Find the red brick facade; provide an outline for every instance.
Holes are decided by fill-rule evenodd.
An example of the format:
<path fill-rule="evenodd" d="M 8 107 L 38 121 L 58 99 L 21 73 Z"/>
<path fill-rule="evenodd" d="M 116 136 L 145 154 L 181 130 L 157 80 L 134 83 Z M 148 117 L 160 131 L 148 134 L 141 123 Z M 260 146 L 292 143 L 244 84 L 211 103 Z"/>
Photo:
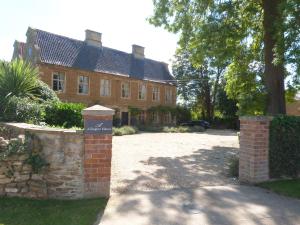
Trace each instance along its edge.
<path fill-rule="evenodd" d="M 239 178 L 241 182 L 247 182 L 254 183 L 268 180 L 269 178 L 269 126 L 271 119 L 270 117 L 240 117 L 240 142 L 239 165 Z"/>
<path fill-rule="evenodd" d="M 70 102 L 84 103 L 88 106 L 99 104 L 116 110 L 116 116 L 121 119 L 122 115 L 122 112 L 128 112 L 130 107 L 138 108 L 144 112 L 151 107 L 160 105 L 172 107 L 176 107 L 176 86 L 169 84 L 155 82 L 130 78 L 129 77 L 103 73 L 90 71 L 85 71 L 73 68 L 72 68 L 41 63 L 38 65 L 41 79 L 51 87 L 53 87 L 53 73 L 58 72 L 65 74 L 65 86 L 63 92 L 57 92 L 58 97 L 63 101 Z M 78 76 L 83 75 L 89 77 L 89 90 L 88 94 L 78 94 Z M 101 79 L 111 80 L 111 95 L 104 97 L 100 95 L 100 83 Z M 122 82 L 130 82 L 130 98 L 121 98 L 121 86 Z M 142 83 L 146 85 L 146 100 L 138 100 L 138 85 Z M 155 102 L 152 98 L 152 92 L 154 87 L 159 87 L 159 100 Z M 170 102 L 166 102 L 166 90 L 172 90 L 172 98 Z M 160 115 L 158 123 L 171 123 L 165 120 L 165 115 Z M 149 121 L 151 115 L 146 113 L 145 114 L 146 120 Z M 129 114 L 129 124 L 130 122 L 130 112 Z"/>
<path fill-rule="evenodd" d="M 111 163 L 112 151 L 112 134 L 86 134 L 85 132 L 84 137 L 84 188 L 85 196 L 88 197 L 109 196 L 110 194 Z M 83 115 L 85 121 L 89 119 L 104 121 L 102 120 L 108 120 L 112 121 L 112 115 L 92 115 L 94 116 L 87 115 Z"/>

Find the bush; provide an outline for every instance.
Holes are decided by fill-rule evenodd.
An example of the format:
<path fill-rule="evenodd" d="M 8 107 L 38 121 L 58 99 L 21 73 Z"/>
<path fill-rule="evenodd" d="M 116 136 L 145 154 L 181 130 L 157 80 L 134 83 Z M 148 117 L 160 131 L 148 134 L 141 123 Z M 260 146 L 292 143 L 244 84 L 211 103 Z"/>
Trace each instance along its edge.
<path fill-rule="evenodd" d="M 139 130 L 149 132 L 156 132 L 173 133 L 179 133 L 196 132 L 202 132 L 206 130 L 203 127 L 199 126 L 190 127 L 182 126 L 162 126 L 139 126 Z"/>
<path fill-rule="evenodd" d="M 237 177 L 238 179 L 239 175 L 239 158 L 236 154 L 235 156 L 232 156 L 229 160 L 229 176 L 232 177 Z"/>
<path fill-rule="evenodd" d="M 124 126 L 119 128 L 113 127 L 113 135 L 115 136 L 130 135 L 135 134 L 139 131 L 138 130 L 136 127 L 128 126 Z"/>
<path fill-rule="evenodd" d="M 74 103 L 55 102 L 45 108 L 45 122 L 50 125 L 59 126 L 61 126 L 65 128 L 78 127 L 83 127 L 83 120 L 81 112 L 86 107 L 82 104 Z"/>
<path fill-rule="evenodd" d="M 294 116 L 277 116 L 271 121 L 270 128 L 270 139 L 269 150 L 270 176 L 273 178 L 277 178 L 285 176 L 292 177 L 297 177 L 300 172 L 300 117 Z"/>
<path fill-rule="evenodd" d="M 41 81 L 38 81 L 38 87 L 36 91 L 36 95 L 43 101 L 53 101 L 58 102 L 59 100 L 55 92 L 45 83 Z"/>
<path fill-rule="evenodd" d="M 28 98 L 22 98 L 13 96 L 8 99 L 0 116 L 2 121 L 10 122 L 14 121 L 15 122 L 21 122 L 32 123 L 36 124 L 42 121 L 44 112 L 44 107 L 38 103 Z"/>

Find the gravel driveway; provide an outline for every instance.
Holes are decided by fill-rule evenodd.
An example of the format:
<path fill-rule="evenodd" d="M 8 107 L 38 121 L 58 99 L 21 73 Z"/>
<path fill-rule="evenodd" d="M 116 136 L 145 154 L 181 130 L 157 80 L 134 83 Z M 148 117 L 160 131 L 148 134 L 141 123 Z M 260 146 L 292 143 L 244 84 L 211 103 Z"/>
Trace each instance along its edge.
<path fill-rule="evenodd" d="M 229 158 L 238 152 L 238 140 L 236 132 L 227 130 L 209 130 L 202 133 L 146 133 L 117 137 L 113 137 L 112 177 L 112 184 L 111 182 L 112 193 L 117 193 L 136 190 L 141 191 L 166 190 L 176 188 L 193 188 L 203 186 L 208 186 L 229 184 L 236 182 L 232 179 L 227 177 L 227 163 Z"/>

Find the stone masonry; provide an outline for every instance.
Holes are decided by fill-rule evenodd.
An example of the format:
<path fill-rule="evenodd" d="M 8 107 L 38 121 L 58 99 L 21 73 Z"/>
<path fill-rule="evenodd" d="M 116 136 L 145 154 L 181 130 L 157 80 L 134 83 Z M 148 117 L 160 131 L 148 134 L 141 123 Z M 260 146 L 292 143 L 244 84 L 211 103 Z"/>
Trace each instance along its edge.
<path fill-rule="evenodd" d="M 47 128 L 27 124 L 14 123 L 2 124 L 9 132 L 0 135 L 6 138 L 1 137 L 1 145 L 7 145 L 9 141 L 23 137 L 25 133 L 33 139 L 32 151 L 40 151 L 40 155 L 49 164 L 37 174 L 33 172 L 31 166 L 25 163 L 26 155 L 19 154 L 10 156 L 3 161 L 0 161 L 0 196 L 14 196 L 34 198 L 74 199 L 84 197 L 83 156 L 84 153 L 83 132 L 81 131 Z M 10 140 L 7 140 L 9 136 Z"/>
<path fill-rule="evenodd" d="M 102 196 L 108 197 L 110 194 L 111 170 L 112 144 L 112 132 L 104 133 L 95 133 L 91 134 L 86 132 L 87 127 L 87 121 L 90 120 L 102 122 L 107 120 L 111 127 L 112 125 L 112 119 L 114 112 L 114 110 L 102 106 L 97 105 L 83 110 L 83 116 L 85 125 L 84 144 L 85 151 L 84 154 L 84 178 L 85 197 L 97 197 Z"/>
<path fill-rule="evenodd" d="M 269 160 L 268 156 L 269 148 L 269 125 L 272 117 L 263 117 L 265 116 L 257 117 L 248 117 L 240 117 L 240 142 L 239 165 L 239 178 L 241 182 L 255 183 L 265 181 L 269 179 Z"/>
<path fill-rule="evenodd" d="M 111 167 L 112 147 L 112 119 L 114 110 L 97 105 L 86 109 L 82 112 L 86 126 L 88 121 L 92 121 L 97 124 L 105 124 L 105 132 L 95 132 L 91 133 L 73 130 L 49 128 L 21 123 L 8 123 L 0 124 L 0 152 L 7 147 L 10 142 L 22 139 L 24 144 L 25 136 L 30 138 L 31 144 L 29 148 L 34 152 L 39 152 L 39 155 L 46 161 L 47 165 L 42 170 L 36 173 L 26 161 L 28 157 L 28 153 L 20 154 L 15 153 L 1 160 L 0 157 L 0 196 L 14 196 L 36 198 L 73 199 L 95 197 L 108 197 L 110 193 Z"/>

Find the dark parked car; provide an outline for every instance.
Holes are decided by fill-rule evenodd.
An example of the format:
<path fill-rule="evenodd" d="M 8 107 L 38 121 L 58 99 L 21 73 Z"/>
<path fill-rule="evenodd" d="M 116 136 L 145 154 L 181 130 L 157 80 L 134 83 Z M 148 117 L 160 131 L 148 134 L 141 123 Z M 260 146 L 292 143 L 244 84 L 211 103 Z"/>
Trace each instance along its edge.
<path fill-rule="evenodd" d="M 208 129 L 210 127 L 210 123 L 204 120 L 193 120 L 195 121 L 190 121 L 179 124 L 182 126 L 188 126 L 192 127 L 195 126 L 200 126 L 206 129 Z"/>

